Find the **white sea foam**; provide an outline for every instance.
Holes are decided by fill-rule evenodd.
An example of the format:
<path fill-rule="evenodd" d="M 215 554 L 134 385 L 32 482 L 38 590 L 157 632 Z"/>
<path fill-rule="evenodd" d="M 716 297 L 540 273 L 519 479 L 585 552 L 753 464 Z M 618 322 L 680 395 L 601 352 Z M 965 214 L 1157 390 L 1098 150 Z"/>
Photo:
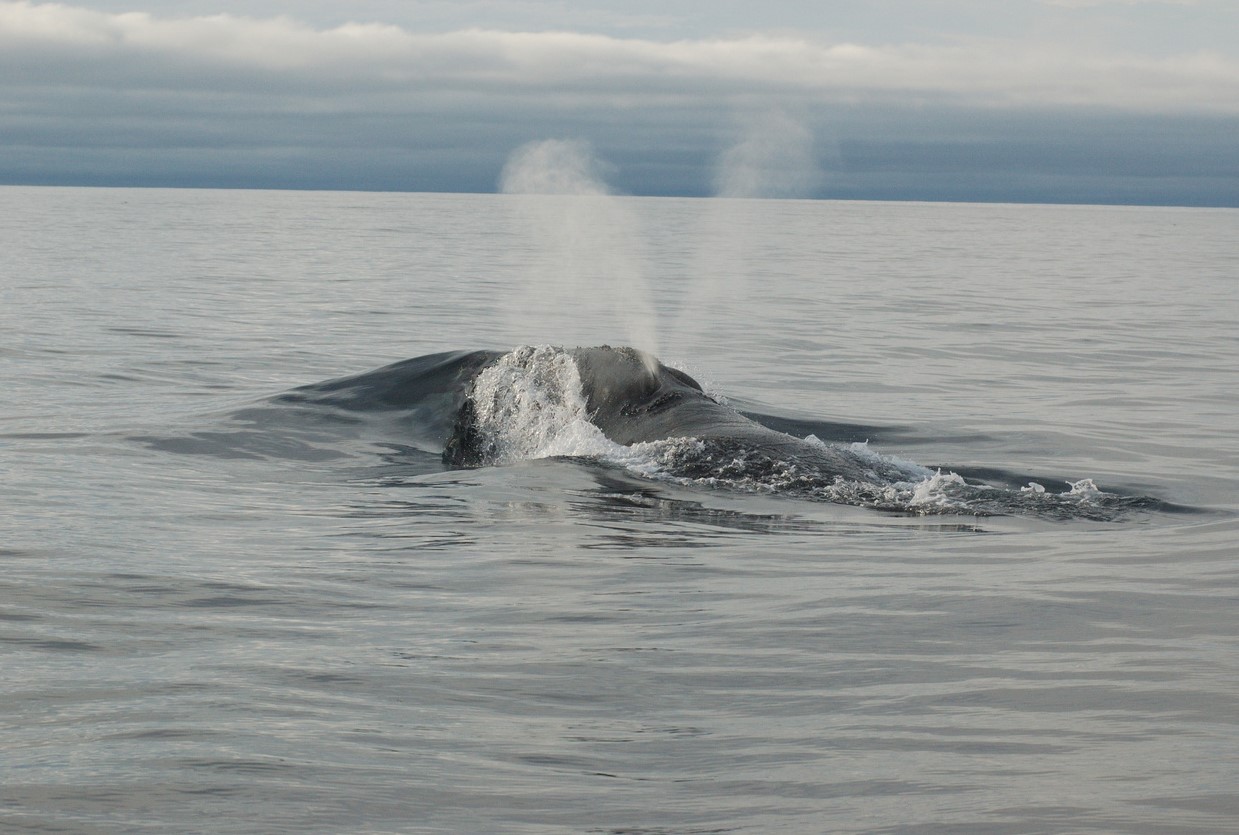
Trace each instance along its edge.
<path fill-rule="evenodd" d="M 1078 496 L 1086 499 L 1090 499 L 1107 494 L 1099 488 L 1091 478 L 1087 478 L 1074 482 L 1068 482 L 1071 489 L 1064 495 Z"/>
<path fill-rule="evenodd" d="M 932 508 L 951 509 L 960 507 L 962 503 L 951 492 L 952 488 L 966 486 L 964 479 L 956 473 L 950 472 L 944 473 L 940 470 L 914 485 L 908 501 L 909 507 L 923 509 Z"/>
<path fill-rule="evenodd" d="M 846 448 L 853 456 L 875 469 L 896 469 L 911 479 L 930 479 L 935 475 L 935 471 L 914 462 L 896 456 L 879 453 L 871 449 L 867 440 L 850 444 Z M 814 442 L 825 444 L 812 435 Z"/>

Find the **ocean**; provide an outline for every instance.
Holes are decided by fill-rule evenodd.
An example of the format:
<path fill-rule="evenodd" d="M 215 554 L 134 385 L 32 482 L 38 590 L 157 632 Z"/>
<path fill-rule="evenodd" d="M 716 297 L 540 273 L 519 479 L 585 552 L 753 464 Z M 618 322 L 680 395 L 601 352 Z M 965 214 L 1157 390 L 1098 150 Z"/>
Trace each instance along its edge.
<path fill-rule="evenodd" d="M 0 831 L 89 833 L 1239 833 L 1239 210 L 1140 207 L 0 187 Z M 874 465 L 875 484 L 783 461 L 755 476 L 745 455 L 672 461 L 661 442 L 618 444 L 593 427 L 567 347 L 634 345 L 699 383 L 702 407 L 796 437 L 794 449 Z M 485 350 L 524 375 L 495 414 L 520 440 L 466 468 L 444 463 L 443 449 L 479 384 L 420 357 Z M 540 357 L 570 376 L 551 380 L 529 357 Z"/>

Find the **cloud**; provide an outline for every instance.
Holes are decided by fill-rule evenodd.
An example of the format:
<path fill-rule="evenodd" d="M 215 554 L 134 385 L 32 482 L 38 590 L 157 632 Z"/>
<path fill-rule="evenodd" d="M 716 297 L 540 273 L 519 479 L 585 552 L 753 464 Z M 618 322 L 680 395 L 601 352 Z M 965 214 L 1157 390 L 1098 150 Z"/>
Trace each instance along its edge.
<path fill-rule="evenodd" d="M 225 15 L 163 19 L 146 13 L 113 14 L 59 4 L 0 2 L 0 64 L 12 82 L 157 89 L 190 88 L 303 90 L 320 96 L 342 88 L 360 95 L 394 91 L 552 96 L 567 107 L 583 96 L 620 106 L 707 97 L 722 101 L 761 96 L 820 101 L 854 100 L 860 96 L 945 97 L 979 106 L 1082 105 L 1144 110 L 1239 112 L 1239 61 L 1207 51 L 1157 58 L 1126 54 L 1089 54 L 1044 43 L 977 40 L 944 45 L 832 43 L 801 36 L 762 34 L 668 42 L 561 31 L 519 32 L 480 30 L 423 34 L 387 24 L 348 24 L 319 30 L 285 17 L 257 19 Z"/>
<path fill-rule="evenodd" d="M 0 182 L 239 186 L 491 191 L 512 149 L 552 137 L 590 142 L 617 191 L 644 194 L 930 197 L 1018 199 L 1021 193 L 1052 200 L 1049 183 L 1097 182 L 1087 194 L 1151 201 L 1204 189 L 1211 203 L 1236 202 L 1238 154 L 1232 138 L 1239 124 L 1239 56 L 1203 50 L 1171 55 L 1070 48 L 1061 42 L 972 38 L 921 44 L 844 42 L 794 33 L 759 33 L 660 40 L 585 32 L 476 29 L 428 32 L 378 22 L 315 26 L 286 17 L 190 16 L 104 12 L 72 5 L 0 0 Z M 1033 191 L 1003 191 L 1017 174 Z M 1105 190 L 1110 175 L 1125 177 L 1123 190 Z"/>

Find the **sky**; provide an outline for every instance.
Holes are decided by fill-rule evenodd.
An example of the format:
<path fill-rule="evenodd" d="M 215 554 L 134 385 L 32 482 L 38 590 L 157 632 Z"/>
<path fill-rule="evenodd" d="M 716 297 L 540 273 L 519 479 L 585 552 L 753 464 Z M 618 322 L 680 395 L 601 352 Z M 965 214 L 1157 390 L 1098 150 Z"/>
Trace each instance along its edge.
<path fill-rule="evenodd" d="M 1239 206 L 1239 0 L 728 0 L 431 0 L 246 0 L 83 0 L 55 3 L 0 1 L 0 184 L 291 188 L 488 192 L 498 190 L 505 164 L 530 143 L 558 139 L 589 150 L 599 175 L 617 194 Z"/>

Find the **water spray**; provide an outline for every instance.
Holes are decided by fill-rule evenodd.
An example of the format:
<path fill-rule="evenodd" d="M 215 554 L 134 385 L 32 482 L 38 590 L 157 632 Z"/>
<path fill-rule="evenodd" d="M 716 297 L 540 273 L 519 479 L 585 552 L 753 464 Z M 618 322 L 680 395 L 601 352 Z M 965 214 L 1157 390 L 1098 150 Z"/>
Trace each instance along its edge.
<path fill-rule="evenodd" d="M 624 340 L 647 351 L 658 352 L 656 316 L 645 270 L 637 219 L 633 211 L 607 187 L 602 175 L 603 167 L 585 141 L 554 139 L 529 143 L 512 152 L 499 180 L 502 193 L 518 196 L 517 214 L 525 235 L 537 248 L 539 257 L 528 277 L 525 297 L 512 308 L 524 333 L 567 343 L 592 344 L 599 341 L 598 320 L 614 319 Z"/>

